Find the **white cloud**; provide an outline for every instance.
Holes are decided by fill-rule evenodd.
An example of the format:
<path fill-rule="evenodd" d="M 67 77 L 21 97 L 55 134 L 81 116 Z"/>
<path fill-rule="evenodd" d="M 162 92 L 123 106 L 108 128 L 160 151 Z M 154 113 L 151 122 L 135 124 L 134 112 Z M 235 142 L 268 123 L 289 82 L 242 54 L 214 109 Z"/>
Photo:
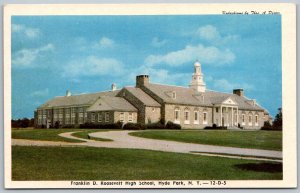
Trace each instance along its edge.
<path fill-rule="evenodd" d="M 111 39 L 106 37 L 102 37 L 99 42 L 100 47 L 103 48 L 111 48 L 115 46 L 115 42 Z"/>
<path fill-rule="evenodd" d="M 25 37 L 31 38 L 32 39 L 38 37 L 41 33 L 39 29 L 37 28 L 31 28 L 24 25 L 16 24 L 12 24 L 12 31 L 13 33 L 17 33 L 25 35 Z"/>
<path fill-rule="evenodd" d="M 31 93 L 31 96 L 43 97 L 48 95 L 49 94 L 49 90 L 47 87 L 46 89 L 40 90 L 35 91 Z"/>
<path fill-rule="evenodd" d="M 215 89 L 218 89 L 224 91 L 232 91 L 234 89 L 238 88 L 242 88 L 246 90 L 250 90 L 254 88 L 253 85 L 251 85 L 247 83 L 237 83 L 229 82 L 228 80 L 224 79 L 217 79 L 213 80 L 213 85 Z"/>
<path fill-rule="evenodd" d="M 151 42 L 151 45 L 155 47 L 160 47 L 164 46 L 167 42 L 167 40 L 160 40 L 156 37 L 154 37 Z"/>
<path fill-rule="evenodd" d="M 232 35 L 222 36 L 216 27 L 211 25 L 204 25 L 206 26 L 199 27 L 196 31 L 195 33 L 196 35 L 197 36 L 204 40 L 206 40 L 213 44 L 219 45 L 228 43 L 234 41 L 238 40 L 239 38 L 239 36 L 237 35 Z"/>
<path fill-rule="evenodd" d="M 215 27 L 211 25 L 205 25 L 207 26 L 203 26 L 199 28 L 198 29 L 196 33 L 197 33 L 198 36 L 204 39 L 209 40 L 219 39 L 220 37 L 220 35 L 216 27 Z"/>
<path fill-rule="evenodd" d="M 124 73 L 123 68 L 123 64 L 119 61 L 113 58 L 99 58 L 95 56 L 89 56 L 85 58 L 80 60 L 74 60 L 68 63 L 63 69 L 63 74 L 61 74 L 65 77 L 88 76 L 114 75 L 117 76 L 122 74 Z"/>
<path fill-rule="evenodd" d="M 38 48 L 32 49 L 24 49 L 20 50 L 13 54 L 12 58 L 12 62 L 13 66 L 20 67 L 34 67 L 34 61 L 44 52 L 52 51 L 54 50 L 54 46 L 52 44 L 48 44 L 46 45 Z"/>
<path fill-rule="evenodd" d="M 202 64 L 203 63 L 215 65 L 220 65 L 232 63 L 235 59 L 235 54 L 233 53 L 228 49 L 220 50 L 219 48 L 212 46 L 208 47 L 204 47 L 204 46 L 200 44 L 196 46 L 188 45 L 184 48 L 184 49 L 171 52 L 168 53 L 164 55 L 152 55 L 148 56 L 145 60 L 146 65 L 154 65 L 164 63 L 171 66 L 180 66 L 180 65 L 194 61 L 198 58 Z"/>

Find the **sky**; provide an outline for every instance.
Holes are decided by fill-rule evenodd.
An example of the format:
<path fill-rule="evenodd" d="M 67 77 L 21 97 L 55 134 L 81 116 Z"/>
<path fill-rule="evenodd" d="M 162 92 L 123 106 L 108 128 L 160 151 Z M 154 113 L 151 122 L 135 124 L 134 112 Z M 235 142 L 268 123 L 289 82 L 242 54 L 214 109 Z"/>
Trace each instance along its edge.
<path fill-rule="evenodd" d="M 193 64 L 197 59 L 201 64 L 207 89 L 231 93 L 233 89 L 243 88 L 246 97 L 256 99 L 257 103 L 267 109 L 274 118 L 282 102 L 281 59 L 281 15 L 156 15 L 154 16 L 12 16 L 12 23 L 12 115 L 13 119 L 33 117 L 35 108 L 56 96 L 64 96 L 67 89 L 76 94 L 99 92 L 111 89 L 111 84 L 115 83 L 119 87 L 135 85 L 135 77 L 139 74 L 149 74 L 152 83 L 186 86 L 190 83 L 193 70 Z"/>

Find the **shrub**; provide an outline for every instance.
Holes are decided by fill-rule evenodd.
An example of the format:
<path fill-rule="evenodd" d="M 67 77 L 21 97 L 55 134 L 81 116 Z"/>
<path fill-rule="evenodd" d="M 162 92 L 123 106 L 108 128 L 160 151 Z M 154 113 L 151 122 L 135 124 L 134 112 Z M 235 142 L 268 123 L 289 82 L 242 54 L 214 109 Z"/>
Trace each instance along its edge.
<path fill-rule="evenodd" d="M 145 125 L 137 123 L 126 123 L 123 127 L 124 130 L 144 130 L 146 128 Z"/>
<path fill-rule="evenodd" d="M 170 129 L 179 130 L 181 129 L 181 125 L 174 123 L 170 121 L 168 121 L 165 127 L 166 129 Z"/>
<path fill-rule="evenodd" d="M 88 123 L 80 124 L 79 126 L 80 128 L 95 129 L 121 129 L 122 125 L 122 123 L 118 122 L 119 123 L 106 124 L 102 124 Z"/>
<path fill-rule="evenodd" d="M 148 129 L 165 129 L 165 125 L 160 122 L 155 123 L 147 124 L 146 127 Z"/>
<path fill-rule="evenodd" d="M 216 126 L 215 124 L 212 126 L 207 126 L 203 129 L 208 130 L 226 130 L 227 128 L 228 127 L 220 126 Z"/>
<path fill-rule="evenodd" d="M 63 125 L 62 128 L 75 128 L 75 125 Z"/>
<path fill-rule="evenodd" d="M 274 130 L 274 126 L 273 128 L 272 126 L 267 120 L 266 122 L 265 120 L 264 125 L 261 129 L 262 130 Z"/>

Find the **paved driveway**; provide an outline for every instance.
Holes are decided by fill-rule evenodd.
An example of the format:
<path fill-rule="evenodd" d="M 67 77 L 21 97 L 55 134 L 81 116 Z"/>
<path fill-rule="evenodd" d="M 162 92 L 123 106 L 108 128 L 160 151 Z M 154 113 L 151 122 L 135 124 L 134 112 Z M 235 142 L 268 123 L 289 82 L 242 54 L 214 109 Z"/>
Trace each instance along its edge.
<path fill-rule="evenodd" d="M 243 159 L 266 160 L 281 161 L 282 157 L 282 151 L 266 150 L 254 149 L 240 148 L 219 146 L 188 143 L 153 139 L 142 138 L 128 135 L 128 133 L 136 131 L 108 131 L 104 132 L 100 132 L 90 133 L 89 135 L 96 138 L 105 138 L 114 140 L 112 141 L 98 141 L 79 138 L 72 136 L 73 132 L 62 133 L 58 135 L 66 138 L 77 139 L 84 141 L 83 143 L 51 142 L 53 141 L 37 141 L 18 139 L 12 139 L 12 145 L 44 146 L 85 146 L 96 147 L 119 148 L 124 148 L 141 149 L 161 151 L 169 152 L 186 153 L 191 153 L 210 156 L 219 156 L 226 157 Z"/>

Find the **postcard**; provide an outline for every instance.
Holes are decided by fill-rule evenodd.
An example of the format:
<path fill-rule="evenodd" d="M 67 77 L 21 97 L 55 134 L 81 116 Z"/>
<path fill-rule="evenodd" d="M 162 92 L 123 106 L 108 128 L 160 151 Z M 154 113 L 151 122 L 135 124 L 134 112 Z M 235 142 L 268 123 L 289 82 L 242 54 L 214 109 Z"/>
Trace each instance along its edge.
<path fill-rule="evenodd" d="M 73 4 L 63 5 L 11 4 L 4 7 L 4 65 L 5 185 L 6 189 L 40 188 L 208 188 L 297 188 L 296 117 L 296 6 L 292 4 Z"/>

